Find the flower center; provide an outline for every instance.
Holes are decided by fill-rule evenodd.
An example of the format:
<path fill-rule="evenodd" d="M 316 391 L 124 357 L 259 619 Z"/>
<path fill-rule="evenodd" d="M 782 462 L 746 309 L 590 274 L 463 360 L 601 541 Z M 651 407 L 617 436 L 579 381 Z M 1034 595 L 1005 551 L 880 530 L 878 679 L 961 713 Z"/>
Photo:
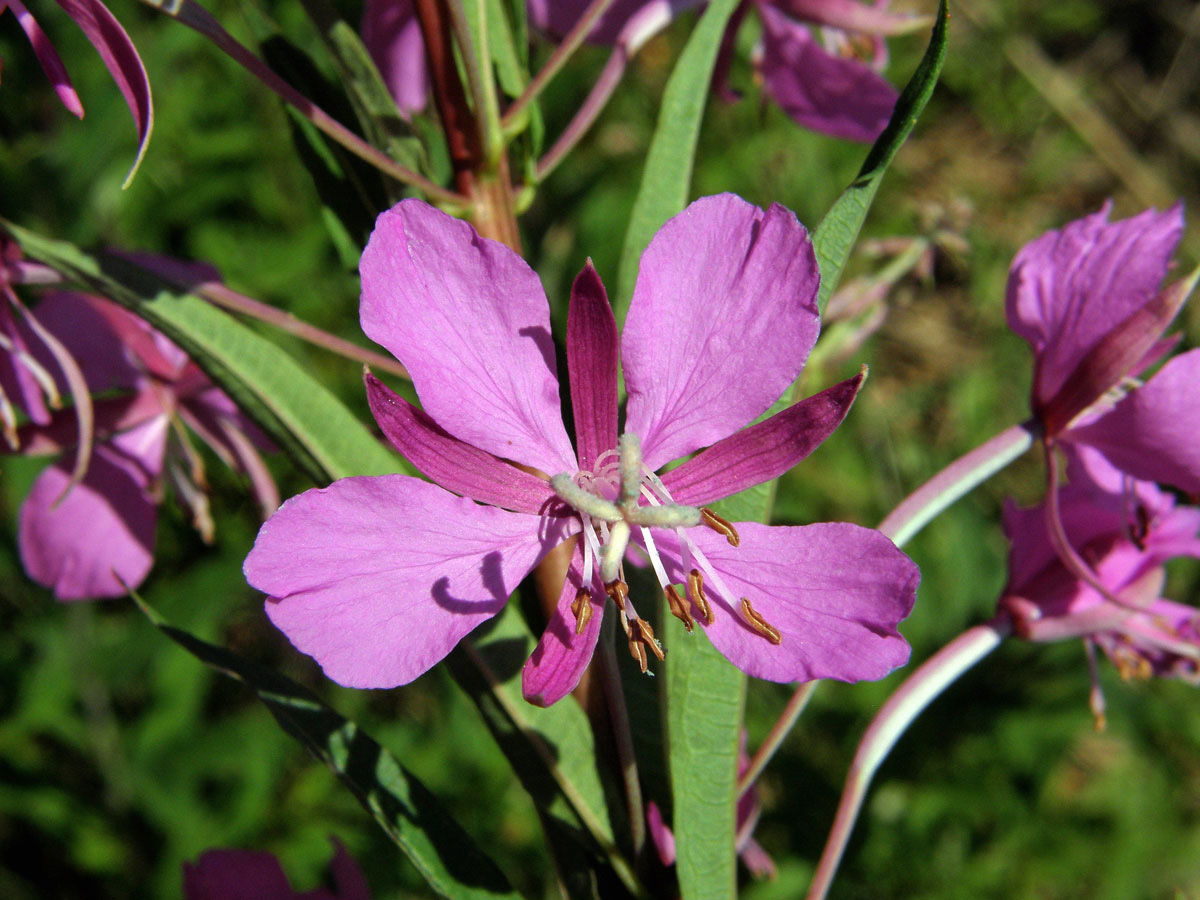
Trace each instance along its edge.
<path fill-rule="evenodd" d="M 549 479 L 555 493 L 579 514 L 583 523 L 584 557 L 583 582 L 571 607 L 576 619 L 576 633 L 581 633 L 592 615 L 590 601 L 593 583 L 615 602 L 631 653 L 644 673 L 647 669 L 648 652 L 663 660 L 663 649 L 650 624 L 633 610 L 622 564 L 635 528 L 639 530 L 641 545 L 661 585 L 671 613 L 681 620 L 690 633 L 697 617 L 707 626 L 715 620 L 705 588 L 706 576 L 720 596 L 732 604 L 733 595 L 686 530 L 703 525 L 724 536 L 734 548 L 741 542 L 735 526 L 710 509 L 676 504 L 661 479 L 644 465 L 639 437 L 628 433 L 619 437 L 617 450 L 602 454 L 591 471 L 572 476 L 563 472 Z M 681 569 L 687 573 L 683 596 L 669 577 L 651 533 L 651 528 L 675 530 L 679 543 Z M 747 598 L 739 598 L 743 622 L 773 644 L 780 644 L 783 636 L 755 610 Z"/>

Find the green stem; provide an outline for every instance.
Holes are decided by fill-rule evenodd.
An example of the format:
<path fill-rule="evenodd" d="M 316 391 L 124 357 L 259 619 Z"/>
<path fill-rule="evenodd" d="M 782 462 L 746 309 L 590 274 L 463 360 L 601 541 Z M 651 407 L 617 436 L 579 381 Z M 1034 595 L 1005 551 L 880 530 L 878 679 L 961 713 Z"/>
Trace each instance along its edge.
<path fill-rule="evenodd" d="M 534 100 L 539 96 L 584 41 L 598 19 L 611 7 L 615 0 L 594 0 L 563 39 L 542 68 L 532 80 L 521 95 L 506 109 L 501 120 L 501 125 L 506 132 L 512 128 L 514 123 Z"/>

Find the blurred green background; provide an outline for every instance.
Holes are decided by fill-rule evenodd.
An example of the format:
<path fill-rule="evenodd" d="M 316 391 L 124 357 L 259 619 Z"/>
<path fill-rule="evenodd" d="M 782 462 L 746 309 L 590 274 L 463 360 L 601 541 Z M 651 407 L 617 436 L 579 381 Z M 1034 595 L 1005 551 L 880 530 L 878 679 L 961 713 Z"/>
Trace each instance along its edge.
<path fill-rule="evenodd" d="M 1132 3 L 959 0 L 953 7 L 949 62 L 928 110 L 888 175 L 863 234 L 869 239 L 928 235 L 941 226 L 966 241 L 938 252 L 929 278 L 903 278 L 887 296 L 885 320 L 860 349 L 823 348 L 804 378 L 811 393 L 870 364 L 871 376 L 847 423 L 816 454 L 782 479 L 775 519 L 791 523 L 841 519 L 870 525 L 941 466 L 1027 414 L 1028 349 L 1003 326 L 1006 266 L 1022 243 L 1113 198 L 1118 216 L 1182 198 L 1191 212 L 1200 191 L 1200 13 L 1185 0 Z M 330 774 L 283 734 L 247 690 L 212 673 L 160 636 L 128 601 L 64 607 L 23 577 L 14 544 L 17 509 L 41 463 L 5 457 L 0 468 L 0 898 L 139 898 L 179 896 L 181 863 L 216 845 L 275 851 L 299 888 L 318 883 L 336 834 L 361 861 L 378 900 L 430 895 L 417 875 Z M 1178 682 L 1124 683 L 1105 665 L 1109 729 L 1097 734 L 1087 704 L 1089 681 L 1081 645 L 1037 646 L 1009 642 L 950 689 L 902 740 L 878 776 L 831 896 L 843 898 L 1200 898 L 1200 708 L 1194 687 Z M 57 104 L 12 16 L 0 17 L 0 213 L 36 231 L 81 243 L 151 250 L 216 263 L 231 286 L 357 341 L 357 277 L 330 237 L 311 178 L 298 161 L 281 104 L 196 34 L 129 0 L 112 5 L 142 53 L 155 91 L 157 124 L 143 167 L 129 191 L 119 189 L 135 147 L 126 107 L 87 41 L 54 4 L 33 7 L 69 67 L 88 114 L 78 123 Z M 173 623 L 282 670 L 361 723 L 428 784 L 529 897 L 551 895 L 537 818 L 471 706 L 439 669 L 398 691 L 354 692 L 331 685 L 271 627 L 239 571 L 258 524 L 242 483 L 211 459 L 217 542 L 205 547 L 173 501 L 162 505 L 157 562 L 143 594 Z M 693 21 L 688 18 L 646 47 L 591 135 L 544 186 L 522 222 L 526 256 L 542 275 L 559 325 L 571 279 L 589 255 L 610 287 L 663 83 Z M 800 896 L 822 846 L 852 751 L 871 716 L 905 673 L 878 684 L 824 686 L 760 784 L 764 811 L 756 836 L 780 866 L 777 881 L 746 884 L 750 900 Z M 865 148 L 801 131 L 764 101 L 743 55 L 732 76 L 743 100 L 709 105 L 692 193 L 735 192 L 758 204 L 785 203 L 812 228 L 857 169 Z M 917 610 L 902 628 L 918 661 L 991 611 L 1004 580 L 1006 546 L 997 521 L 1004 498 L 1037 499 L 1041 466 L 1027 457 L 951 509 L 908 546 L 924 575 Z M 318 38 L 298 4 L 280 1 L 258 9 L 224 0 L 209 7 L 240 38 L 265 11 L 289 38 L 327 66 Z M 607 56 L 586 47 L 545 98 L 547 135 L 556 136 Z M 357 365 L 273 334 L 322 376 L 366 419 Z M 747 721 L 754 748 L 790 694 L 784 686 L 751 683 Z M 892 81 L 903 84 L 924 47 L 920 36 L 892 41 Z M 1196 603 L 1197 567 L 1172 569 L 1173 597 Z M 1200 261 L 1200 231 L 1192 221 L 1179 256 L 1180 273 Z M 281 458 L 273 462 L 285 497 L 311 486 Z M 887 262 L 859 253 L 846 277 L 869 276 Z M 1200 333 L 1200 308 L 1182 317 L 1189 347 Z"/>

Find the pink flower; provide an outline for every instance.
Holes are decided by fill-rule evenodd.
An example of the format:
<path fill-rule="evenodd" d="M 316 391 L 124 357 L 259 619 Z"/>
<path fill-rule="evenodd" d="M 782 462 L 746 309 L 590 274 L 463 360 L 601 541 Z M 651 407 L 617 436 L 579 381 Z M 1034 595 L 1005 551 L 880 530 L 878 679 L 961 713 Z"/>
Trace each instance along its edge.
<path fill-rule="evenodd" d="M 370 900 L 370 893 L 365 879 L 356 862 L 339 842 L 334 840 L 335 852 L 329 868 L 336 888 L 300 892 L 293 890 L 277 858 L 270 853 L 228 849 L 207 850 L 195 863 L 183 863 L 183 892 L 184 900 Z"/>
<path fill-rule="evenodd" d="M 807 129 L 852 140 L 867 142 L 875 140 L 889 121 L 898 94 L 879 73 L 888 61 L 883 37 L 904 33 L 923 26 L 927 19 L 887 11 L 887 0 L 869 4 L 851 0 L 753 0 L 735 13 L 726 36 L 715 82 L 720 93 L 732 98 L 725 81 L 736 33 L 746 11 L 753 6 L 762 20 L 763 34 L 755 65 L 769 96 L 796 122 Z M 598 22 L 589 39 L 595 42 L 641 45 L 646 36 L 629 34 L 628 27 L 651 27 L 656 30 L 681 12 L 704 4 L 697 0 L 618 0 Z M 562 35 L 580 18 L 589 0 L 528 0 L 530 21 L 549 33 Z"/>
<path fill-rule="evenodd" d="M 212 523 L 208 513 L 203 464 L 182 425 L 197 433 L 226 464 L 249 473 L 265 517 L 279 504 L 274 485 L 254 446 L 270 448 L 269 442 L 179 348 L 134 315 L 102 298 L 70 292 L 53 292 L 45 295 L 35 311 L 42 326 L 57 337 L 78 363 L 92 393 L 122 392 L 94 401 L 95 431 L 104 438 L 95 445 L 84 479 L 71 487 L 72 467 L 70 456 L 43 471 L 20 509 L 19 542 L 23 564 L 30 577 L 53 590 L 59 600 L 78 600 L 122 595 L 143 581 L 152 566 L 157 509 L 164 477 L 171 482 L 204 538 L 211 539 Z M 22 452 L 31 455 L 58 453 L 74 447 L 75 430 L 70 410 L 20 429 Z M 55 371 L 58 365 L 47 359 L 46 367 Z"/>
<path fill-rule="evenodd" d="M 701 199 L 663 226 L 645 252 L 620 351 L 629 398 L 623 437 L 618 438 L 617 329 L 599 277 L 589 264 L 573 285 L 566 340 L 575 448 L 563 427 L 548 304 L 536 275 L 515 253 L 418 200 L 406 200 L 380 216 L 361 261 L 363 329 L 406 365 L 424 409 L 419 411 L 368 375 L 368 400 L 384 433 L 434 484 L 402 475 L 349 478 L 293 498 L 264 526 L 244 567 L 248 581 L 271 596 L 266 612 L 300 650 L 316 658 L 331 678 L 350 687 L 388 687 L 410 682 L 444 657 L 464 635 L 499 611 L 522 578 L 559 542 L 579 535 L 558 607 L 524 673 L 524 694 L 536 703 L 551 704 L 574 688 L 593 651 L 607 596 L 612 597 L 637 659 L 662 653 L 651 629 L 635 611 L 622 571 L 626 551 L 649 561 L 677 616 L 706 623 L 709 638 L 730 661 L 752 675 L 779 681 L 877 678 L 906 661 L 910 649 L 894 628 L 914 603 L 916 567 L 880 533 L 848 524 L 778 527 L 724 522 L 704 505 L 782 474 L 815 448 L 844 417 L 861 381 L 860 375 L 742 431 L 794 382 L 818 333 L 817 270 L 809 237 L 790 212 L 776 205 L 764 212 L 729 194 Z M 709 449 L 659 477 L 656 469 L 709 445 Z"/>
<path fill-rule="evenodd" d="M 1004 528 L 1012 543 L 1009 581 L 1000 604 L 1013 618 L 1017 633 L 1030 640 L 1048 641 L 1081 636 L 1101 647 L 1126 678 L 1165 674 L 1200 682 L 1200 610 L 1160 597 L 1165 581 L 1164 563 L 1178 556 L 1200 557 L 1200 509 L 1176 505 L 1173 498 L 1149 482 L 1132 480 L 1111 466 L 1095 450 L 1084 449 L 1070 456 L 1070 483 L 1059 490 L 1062 526 L 1068 541 L 1098 583 L 1094 585 L 1072 570 L 1053 549 L 1044 508 L 1020 509 L 1011 504 L 1005 509 Z"/>
<path fill-rule="evenodd" d="M 83 31 L 101 57 L 121 92 L 131 112 L 138 134 L 138 153 L 125 183 L 131 179 L 144 155 L 153 125 L 153 109 L 148 78 L 143 64 L 132 42 L 118 21 L 100 0 L 57 0 L 58 4 Z M 30 42 L 35 55 L 64 106 L 77 117 L 83 118 L 84 110 L 61 59 L 29 10 L 18 0 L 0 0 L 0 13 L 10 7 Z"/>
<path fill-rule="evenodd" d="M 1123 221 L 1108 223 L 1109 204 L 1097 213 L 1047 233 L 1023 248 L 1014 260 L 1008 284 L 1007 311 L 1010 327 L 1030 343 L 1035 355 L 1032 405 L 1051 443 L 1097 448 L 1112 465 L 1134 478 L 1169 484 L 1192 493 L 1200 493 L 1200 443 L 1194 439 L 1200 425 L 1200 349 L 1174 357 L 1143 385 L 1133 377 L 1167 353 L 1175 341 L 1161 338 L 1191 290 L 1193 278 L 1161 289 L 1184 224 L 1180 205 L 1160 214 L 1152 210 Z"/>
<path fill-rule="evenodd" d="M 412 0 L 366 0 L 361 27 L 362 40 L 380 72 L 402 115 L 406 117 L 424 110 L 429 88 L 423 37 Z"/>

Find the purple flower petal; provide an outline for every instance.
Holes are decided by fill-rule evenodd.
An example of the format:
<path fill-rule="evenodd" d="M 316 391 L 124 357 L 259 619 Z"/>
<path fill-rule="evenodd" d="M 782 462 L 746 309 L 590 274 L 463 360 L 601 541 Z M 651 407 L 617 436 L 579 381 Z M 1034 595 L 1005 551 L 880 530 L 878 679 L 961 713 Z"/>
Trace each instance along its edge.
<path fill-rule="evenodd" d="M 898 96 L 894 88 L 868 65 L 856 59 L 832 55 L 820 47 L 807 28 L 768 6 L 759 6 L 763 26 L 763 54 L 760 67 L 766 90 L 780 107 L 798 124 L 814 131 L 859 142 L 873 142 L 888 124 Z"/>
<path fill-rule="evenodd" d="M 606 600 L 605 595 L 591 591 L 587 600 L 592 612 L 581 633 L 577 633 L 577 620 L 571 608 L 582 582 L 582 549 L 577 545 L 557 606 L 538 644 L 522 670 L 522 691 L 526 701 L 547 708 L 573 691 L 591 660 L 598 638 Z"/>
<path fill-rule="evenodd" d="M 357 862 L 341 842 L 335 839 L 331 839 L 335 849 L 329 868 L 334 881 L 338 900 L 371 900 L 369 888 L 365 877 Z"/>
<path fill-rule="evenodd" d="M 533 466 L 549 474 L 574 470 L 575 457 L 561 420 L 554 345 L 550 335 L 548 302 L 536 275 L 523 260 L 502 244 L 480 237 L 469 224 L 455 219 L 419 200 L 406 200 L 380 215 L 360 263 L 363 286 L 360 318 L 366 335 L 392 352 L 410 372 L 425 412 L 451 435 L 500 457 Z"/>
<path fill-rule="evenodd" d="M 664 822 L 659 808 L 655 802 L 649 801 L 646 807 L 646 815 L 648 830 L 658 856 L 664 866 L 670 866 L 674 864 L 676 859 L 676 844 L 671 830 Z"/>
<path fill-rule="evenodd" d="M 1066 439 L 1095 447 L 1116 467 L 1138 479 L 1168 484 L 1194 494 L 1200 492 L 1200 350 L 1196 349 L 1169 360 L 1158 373 L 1143 386 L 1129 393 L 1109 412 L 1066 433 Z"/>
<path fill-rule="evenodd" d="M 728 436 L 766 410 L 797 377 L 820 330 L 816 301 L 819 279 L 814 253 L 806 231 L 790 211 L 776 204 L 765 212 L 731 194 L 700 198 L 661 228 L 644 252 L 622 339 L 622 357 L 629 398 L 625 430 L 641 438 L 645 463 L 651 469 Z"/>
<path fill-rule="evenodd" d="M 184 881 L 183 890 L 185 900 L 294 900 L 299 896 L 292 889 L 279 861 L 270 853 L 228 849 L 207 850 L 194 864 L 184 863 L 183 870 Z"/>
<path fill-rule="evenodd" d="M 1108 223 L 1109 203 L 1097 213 L 1067 224 L 1064 228 L 1046 233 L 1024 247 L 1014 259 L 1007 286 L 1006 311 L 1010 328 L 1030 343 L 1036 358 L 1033 394 L 1035 405 L 1044 405 L 1052 399 L 1086 355 L 1110 331 L 1156 297 L 1183 229 L 1182 207 L 1178 205 L 1162 214 L 1149 210 L 1129 219 Z"/>
<path fill-rule="evenodd" d="M 292 498 L 263 526 L 243 568 L 249 583 L 272 596 L 267 603 L 267 614 L 300 651 L 316 658 L 330 679 L 349 687 L 392 687 L 412 681 L 442 659 L 469 632 L 501 609 L 519 582 L 563 537 L 574 520 L 544 520 L 473 503 L 416 478 L 394 476 L 348 478 Z"/>
<path fill-rule="evenodd" d="M 132 115 L 138 134 L 138 152 L 123 185 L 128 186 L 135 174 L 145 153 L 153 126 L 153 110 L 149 81 L 143 64 L 132 42 L 118 21 L 100 0 L 56 0 L 84 32 L 101 57 L 124 97 Z"/>
<path fill-rule="evenodd" d="M 380 72 L 401 113 L 406 117 L 422 111 L 427 104 L 428 82 L 423 38 L 412 0 L 366 0 L 361 27 L 362 40 Z"/>
<path fill-rule="evenodd" d="M 143 321 L 110 301 L 72 291 L 52 291 L 44 295 L 34 310 L 34 315 L 44 328 L 54 334 L 76 361 L 92 392 L 136 388 L 144 377 L 144 370 L 138 363 L 138 348 L 157 355 L 148 327 Z M 36 354 L 49 370 L 58 374 L 60 367 L 48 351 L 39 348 Z M 57 380 L 65 382 L 60 373 Z"/>
<path fill-rule="evenodd" d="M 6 4 L 0 4 L 0 13 L 5 5 L 11 7 L 20 25 L 25 32 L 38 61 L 60 100 L 68 110 L 78 118 L 82 118 L 84 114 L 83 106 L 71 82 L 68 74 L 57 52 L 28 9 L 18 0 L 6 0 Z"/>
<path fill-rule="evenodd" d="M 356 863 L 340 842 L 334 840 L 335 854 L 329 866 L 336 885 L 336 892 L 324 888 L 303 892 L 296 891 L 291 887 L 279 861 L 270 853 L 228 849 L 207 850 L 194 864 L 183 863 L 183 900 L 371 900 L 364 876 Z"/>
<path fill-rule="evenodd" d="M 618 340 L 616 322 L 603 285 L 589 259 L 572 286 L 567 328 L 568 377 L 575 428 L 579 470 L 591 471 L 600 455 L 617 447 L 618 390 L 617 386 Z"/>
<path fill-rule="evenodd" d="M 590 43 L 608 45 L 618 43 L 623 28 L 635 14 L 651 6 L 661 7 L 668 18 L 673 18 L 681 12 L 699 4 L 700 0 L 615 0 L 593 28 L 587 39 Z M 592 0 L 528 0 L 527 5 L 529 20 L 537 29 L 556 39 L 562 38 L 573 28 L 589 5 Z"/>
<path fill-rule="evenodd" d="M 555 496 L 547 482 L 502 461 L 449 435 L 428 417 L 390 389 L 369 372 L 364 377 L 370 409 L 384 433 L 400 453 L 417 469 L 443 488 L 474 500 L 537 516 Z"/>
<path fill-rule="evenodd" d="M 801 401 L 766 420 L 736 433 L 703 451 L 677 468 L 664 473 L 661 477 L 676 504 L 703 506 L 779 476 L 793 467 L 812 452 L 841 424 L 849 410 L 865 377 L 864 373 Z"/>
<path fill-rule="evenodd" d="M 1196 275 L 1169 286 L 1113 327 L 1090 348 L 1051 398 L 1043 403 L 1035 399 L 1034 407 L 1047 436 L 1054 438 L 1109 391 L 1122 384 L 1127 377 L 1136 375 L 1170 353 L 1179 336 L 1163 338 L 1163 333 L 1186 301 L 1196 281 Z"/>
<path fill-rule="evenodd" d="M 708 638 L 732 664 L 755 677 L 784 683 L 829 678 L 850 682 L 880 678 L 907 661 L 911 650 L 895 626 L 911 612 L 919 579 L 917 566 L 879 532 L 846 523 L 827 523 L 799 527 L 767 526 L 755 523 L 736 523 L 741 539 L 736 549 L 715 533 L 695 528 L 690 534 L 734 596 L 724 598 L 708 580 L 704 584 L 711 603 L 715 597 L 713 624 L 707 627 Z M 748 598 L 756 612 L 781 633 L 781 644 L 774 644 L 744 623 L 740 599 Z M 686 580 L 678 568 L 677 547 L 665 558 L 673 580 Z"/>
<path fill-rule="evenodd" d="M 62 496 L 71 478 L 70 466 L 63 462 L 50 466 L 39 476 L 21 508 L 19 542 L 23 565 L 31 578 L 52 589 L 59 600 L 76 600 L 120 596 L 141 584 L 152 566 L 157 509 L 148 487 L 161 471 L 167 430 L 166 418 L 160 416 L 95 448 L 85 478 Z"/>
<path fill-rule="evenodd" d="M 929 17 L 890 12 L 883 3 L 865 3 L 858 0 L 772 0 L 772 5 L 778 10 L 795 19 L 851 31 L 880 35 L 896 35 L 910 32 L 929 22 Z"/>

